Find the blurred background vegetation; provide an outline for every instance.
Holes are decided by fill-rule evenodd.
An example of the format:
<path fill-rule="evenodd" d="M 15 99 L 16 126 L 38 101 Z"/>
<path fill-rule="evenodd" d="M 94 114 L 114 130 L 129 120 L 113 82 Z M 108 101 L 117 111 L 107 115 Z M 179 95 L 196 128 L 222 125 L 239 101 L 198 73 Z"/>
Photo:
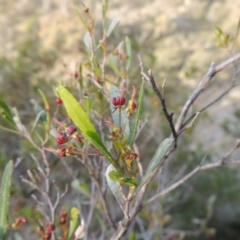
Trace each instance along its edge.
<path fill-rule="evenodd" d="M 131 39 L 133 60 L 129 74 L 130 84 L 140 85 L 141 79 L 137 54 L 141 54 L 145 70 L 152 68 L 157 84 L 161 86 L 163 79 L 167 78 L 166 95 L 169 108 L 178 115 L 185 101 L 207 71 L 212 61 L 219 63 L 231 56 L 232 53 L 218 46 L 214 26 L 218 26 L 233 37 L 236 32 L 239 16 L 240 0 L 174 0 L 128 1 L 110 0 L 107 16 L 109 21 L 118 16 L 121 21 L 109 39 L 109 45 L 114 49 L 127 36 Z M 81 1 L 53 0 L 32 1 L 28 0 L 0 0 L 0 96 L 9 106 L 17 108 L 25 125 L 32 124 L 36 116 L 30 99 L 34 99 L 41 105 L 41 98 L 36 89 L 41 89 L 47 97 L 53 110 L 55 106 L 54 86 L 60 81 L 70 82 L 81 65 L 83 73 L 87 68 L 87 56 L 83 38 L 85 30 L 74 9 L 80 7 Z M 207 205 L 210 199 L 215 198 L 212 216 L 208 226 L 216 229 L 215 240 L 240 239 L 240 193 L 239 189 L 240 173 L 238 168 L 230 169 L 225 167 L 200 173 L 177 190 L 143 210 L 140 215 L 144 225 L 146 239 L 159 239 L 159 225 L 164 229 L 196 230 L 201 219 L 205 218 Z M 175 180 L 178 176 L 192 170 L 205 156 L 207 161 L 213 161 L 223 156 L 240 136 L 239 126 L 240 114 L 240 92 L 236 87 L 226 97 L 199 116 L 193 129 L 188 130 L 181 136 L 178 150 L 174 154 L 164 168 L 164 182 L 159 178 L 150 186 L 147 197 L 152 196 L 157 189 L 163 189 Z M 12 192 L 12 214 L 25 215 L 34 222 L 37 210 L 33 208 L 34 203 L 30 198 L 31 191 L 20 181 L 19 176 L 34 166 L 30 154 L 34 151 L 27 141 L 17 136 L 0 130 L 0 161 L 1 169 L 9 159 L 24 158 L 15 171 L 15 180 Z M 160 109 L 158 100 L 150 88 L 146 88 L 142 119 L 148 121 L 137 142 L 139 146 L 143 165 L 147 164 L 159 143 L 171 133 Z M 232 65 L 227 70 L 218 75 L 194 105 L 193 110 L 199 109 L 210 101 L 231 84 Z M 72 175 L 68 174 L 56 156 L 52 156 L 53 177 L 60 186 L 72 181 Z M 89 8 L 95 20 L 94 34 L 100 39 L 102 26 L 101 10 L 102 2 L 95 0 L 84 2 Z M 84 182 L 88 182 L 89 177 L 69 158 L 66 163 L 75 170 L 74 176 Z M 61 203 L 67 206 L 77 201 L 78 193 L 71 190 Z M 22 232 L 25 240 L 35 231 L 26 227 Z M 184 239 L 207 239 L 206 234 L 199 237 L 190 235 Z M 96 88 L 90 86 L 85 92 L 92 97 Z M 234 51 L 239 51 L 239 39 Z M 240 156 L 237 151 L 234 156 L 237 160 Z M 140 239 L 144 234 L 138 229 Z"/>

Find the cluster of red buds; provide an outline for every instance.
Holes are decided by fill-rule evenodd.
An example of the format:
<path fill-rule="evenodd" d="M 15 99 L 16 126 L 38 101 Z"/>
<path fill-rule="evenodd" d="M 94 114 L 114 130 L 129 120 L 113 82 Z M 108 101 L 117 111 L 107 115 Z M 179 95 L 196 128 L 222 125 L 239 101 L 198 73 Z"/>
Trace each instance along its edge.
<path fill-rule="evenodd" d="M 59 132 L 56 140 L 59 145 L 60 145 L 57 150 L 57 154 L 61 157 L 69 156 L 74 154 L 74 148 L 75 147 L 71 146 L 66 147 L 64 144 L 68 142 L 70 139 L 74 139 L 78 142 L 81 142 L 82 140 L 81 135 L 77 132 L 77 128 L 74 126 L 70 126 L 66 128 L 65 128 L 63 132 Z"/>
<path fill-rule="evenodd" d="M 52 235 L 55 230 L 55 225 L 52 223 L 47 223 L 45 229 L 41 230 L 39 230 L 41 235 L 42 235 L 42 240 L 50 240 L 52 239 Z"/>
<path fill-rule="evenodd" d="M 74 148 L 72 147 L 59 146 L 57 150 L 57 154 L 61 157 L 65 157 L 67 156 L 74 155 L 74 150 L 73 152 Z"/>

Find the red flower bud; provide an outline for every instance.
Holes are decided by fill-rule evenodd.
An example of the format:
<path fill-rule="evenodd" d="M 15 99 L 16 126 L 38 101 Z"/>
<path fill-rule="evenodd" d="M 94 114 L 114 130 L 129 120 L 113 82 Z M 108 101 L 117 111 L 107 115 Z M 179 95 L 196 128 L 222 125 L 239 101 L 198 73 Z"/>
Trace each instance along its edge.
<path fill-rule="evenodd" d="M 79 75 L 79 73 L 77 72 L 74 73 L 74 78 L 77 79 L 78 79 Z"/>
<path fill-rule="evenodd" d="M 67 219 L 68 215 L 66 211 L 64 210 L 66 209 L 61 209 L 60 216 L 60 225 L 62 225 L 66 224 Z"/>
<path fill-rule="evenodd" d="M 61 98 L 56 98 L 56 102 L 59 106 L 60 105 L 63 103 Z"/>
<path fill-rule="evenodd" d="M 132 104 L 132 110 L 135 110 L 137 107 L 137 105 L 134 101 Z"/>
<path fill-rule="evenodd" d="M 63 144 L 68 141 L 68 137 L 66 135 L 62 134 L 60 134 L 59 136 L 58 134 L 57 140 L 58 144 Z"/>
<path fill-rule="evenodd" d="M 15 228 L 19 227 L 21 224 L 26 223 L 27 223 L 27 218 L 25 217 L 18 217 L 15 222 L 16 223 L 12 224 L 12 227 Z"/>
<path fill-rule="evenodd" d="M 72 155 L 74 155 L 74 151 L 73 153 L 74 148 L 72 147 L 70 147 L 66 149 L 66 154 L 67 156 Z"/>
<path fill-rule="evenodd" d="M 125 103 L 125 98 L 121 96 L 117 96 L 119 97 L 113 97 L 112 102 L 114 106 L 119 107 L 124 105 Z"/>
<path fill-rule="evenodd" d="M 55 225 L 51 223 L 47 223 L 46 228 L 46 232 L 48 233 L 52 233 L 55 229 Z"/>
<path fill-rule="evenodd" d="M 73 133 L 77 131 L 77 128 L 74 126 L 69 126 L 66 130 L 66 131 L 68 135 L 72 135 Z"/>
<path fill-rule="evenodd" d="M 66 148 L 63 146 L 59 146 L 59 148 L 57 150 L 57 154 L 61 157 L 66 157 Z"/>

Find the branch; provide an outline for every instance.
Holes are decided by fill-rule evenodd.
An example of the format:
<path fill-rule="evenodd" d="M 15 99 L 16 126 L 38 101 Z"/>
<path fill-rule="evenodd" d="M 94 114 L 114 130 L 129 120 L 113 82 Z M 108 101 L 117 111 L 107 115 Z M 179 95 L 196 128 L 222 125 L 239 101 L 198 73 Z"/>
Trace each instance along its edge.
<path fill-rule="evenodd" d="M 168 122 L 174 139 L 174 148 L 178 147 L 177 146 L 177 138 L 178 136 L 174 126 L 173 119 L 173 112 L 169 113 L 167 108 L 164 91 L 166 80 L 164 80 L 162 87 L 163 93 L 160 92 L 156 85 L 151 69 L 148 72 L 149 77 L 144 73 L 143 68 L 142 62 L 140 56 L 139 57 L 141 72 L 142 76 L 150 83 L 160 102 L 161 103 L 161 107 Z"/>
<path fill-rule="evenodd" d="M 226 89 L 217 97 L 209 103 L 207 104 L 199 110 L 188 117 L 188 119 L 183 123 L 182 128 L 185 127 L 188 122 L 198 114 L 202 112 L 210 107 L 220 100 L 234 88 L 235 88 L 235 87 L 240 85 L 240 83 L 236 83 L 236 79 L 239 73 L 240 72 L 235 69 L 234 73 L 233 77 L 231 81 L 231 85 Z M 234 68 L 235 68 L 237 67 L 234 66 Z"/>
<path fill-rule="evenodd" d="M 100 199 L 101 199 L 106 216 L 107 219 L 111 227 L 113 227 L 113 229 L 115 229 L 117 228 L 110 214 L 110 212 L 108 206 L 106 202 L 106 200 L 101 189 L 100 183 L 99 182 L 97 178 L 94 173 L 94 172 L 87 162 L 76 156 L 75 157 L 76 159 L 84 165 L 87 169 L 91 177 L 96 185 L 98 191 L 100 195 Z"/>
<path fill-rule="evenodd" d="M 136 200 L 136 204 L 129 217 L 127 216 L 125 216 L 124 220 L 119 224 L 120 226 L 117 232 L 115 237 L 110 239 L 114 240 L 118 240 L 121 239 L 121 238 L 125 232 L 128 228 L 131 222 L 136 216 L 140 211 L 142 208 L 142 201 L 146 191 L 147 187 L 147 185 L 144 185 L 141 190 L 140 193 L 142 193 L 138 196 L 140 197 Z"/>
<path fill-rule="evenodd" d="M 175 129 L 177 133 L 180 131 L 183 126 L 183 122 L 186 116 L 189 109 L 194 102 L 204 89 L 208 86 L 212 79 L 215 75 L 226 67 L 230 64 L 240 60 L 240 52 L 232 57 L 215 67 L 214 68 L 214 63 L 212 63 L 207 73 L 203 78 L 196 89 L 193 92 L 190 96 L 188 100 L 185 104 L 179 117 L 175 125 Z"/>
<path fill-rule="evenodd" d="M 237 140 L 236 143 L 233 148 L 232 148 L 219 160 L 213 163 L 207 164 L 202 166 L 200 165 L 198 166 L 193 170 L 185 176 L 170 186 L 164 190 L 160 192 L 151 198 L 142 205 L 145 206 L 150 203 L 151 203 L 156 200 L 156 199 L 165 195 L 172 191 L 178 187 L 183 184 L 197 173 L 200 171 L 208 170 L 214 168 L 219 167 L 225 165 L 240 165 L 240 160 L 236 161 L 237 160 L 231 160 L 227 161 L 226 159 L 235 151 L 240 147 L 240 140 Z"/>

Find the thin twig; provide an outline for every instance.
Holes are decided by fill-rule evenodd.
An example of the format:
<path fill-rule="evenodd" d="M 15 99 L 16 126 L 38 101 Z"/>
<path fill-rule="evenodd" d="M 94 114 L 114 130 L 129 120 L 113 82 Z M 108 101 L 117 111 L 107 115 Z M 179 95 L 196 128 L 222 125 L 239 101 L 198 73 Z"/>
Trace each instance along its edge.
<path fill-rule="evenodd" d="M 151 203 L 160 197 L 161 197 L 167 194 L 186 182 L 188 180 L 198 172 L 218 167 L 225 165 L 236 164 L 240 164 L 240 161 L 233 161 L 235 160 L 226 161 L 227 158 L 235 151 L 240 147 L 240 140 L 237 140 L 237 141 L 233 148 L 232 148 L 219 160 L 213 163 L 202 165 L 197 166 L 197 167 L 185 176 L 170 186 L 164 190 L 155 195 L 151 198 L 146 201 L 143 205 L 144 206 Z"/>
<path fill-rule="evenodd" d="M 238 83 L 233 82 L 232 84 L 217 97 L 209 103 L 207 104 L 199 110 L 196 112 L 190 115 L 184 123 L 183 123 L 182 127 L 183 129 L 189 121 L 194 118 L 197 114 L 202 112 L 204 111 L 213 105 L 220 100 L 234 88 L 237 86 L 239 86 L 240 84 Z M 181 133 L 182 131 L 182 130 L 181 128 Z"/>
<path fill-rule="evenodd" d="M 74 157 L 83 164 L 87 169 L 90 175 L 94 181 L 98 190 L 103 206 L 106 216 L 107 219 L 110 225 L 115 229 L 117 229 L 117 228 L 113 220 L 112 219 L 110 212 L 107 205 L 106 200 L 101 189 L 100 183 L 99 182 L 93 171 L 89 165 L 85 160 L 80 158 L 77 156 Z"/>
<path fill-rule="evenodd" d="M 157 96 L 160 101 L 161 105 L 161 107 L 168 122 L 174 139 L 175 147 L 176 149 L 177 145 L 177 138 L 178 136 L 175 130 L 175 128 L 173 122 L 173 112 L 169 113 L 167 108 L 164 91 L 165 86 L 166 82 L 166 78 L 164 81 L 162 86 L 163 92 L 162 94 L 157 87 L 151 70 L 148 71 L 149 78 L 148 76 L 146 79 L 146 75 L 142 70 L 142 64 L 140 61 L 141 73 L 143 76 L 147 81 L 149 80 L 152 87 Z"/>
<path fill-rule="evenodd" d="M 232 57 L 228 59 L 222 63 L 215 67 L 214 68 L 214 63 L 212 63 L 207 73 L 203 78 L 196 89 L 193 92 L 190 96 L 188 100 L 185 104 L 180 115 L 177 120 L 176 124 L 175 125 L 175 129 L 177 133 L 182 129 L 183 123 L 186 116 L 190 107 L 191 107 L 194 102 L 205 88 L 208 86 L 212 79 L 217 73 L 221 71 L 230 64 L 231 64 L 239 60 L 240 60 L 240 53 L 237 53 Z"/>

